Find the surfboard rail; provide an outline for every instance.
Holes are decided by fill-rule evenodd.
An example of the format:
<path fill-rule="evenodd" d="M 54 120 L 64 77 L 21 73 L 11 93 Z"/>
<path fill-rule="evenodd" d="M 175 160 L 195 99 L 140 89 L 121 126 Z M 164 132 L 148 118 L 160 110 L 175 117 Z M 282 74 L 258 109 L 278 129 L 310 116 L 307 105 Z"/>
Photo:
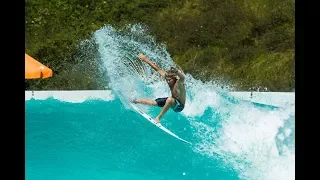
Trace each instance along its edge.
<path fill-rule="evenodd" d="M 174 137 L 180 140 L 181 141 L 189 144 L 192 145 L 192 143 L 183 139 L 172 132 L 163 126 L 162 127 L 161 123 L 156 123 L 154 119 L 152 118 L 147 114 L 141 110 L 136 106 L 132 103 L 129 103 L 135 110 L 136 111 L 146 119 L 153 124 L 165 132 Z"/>

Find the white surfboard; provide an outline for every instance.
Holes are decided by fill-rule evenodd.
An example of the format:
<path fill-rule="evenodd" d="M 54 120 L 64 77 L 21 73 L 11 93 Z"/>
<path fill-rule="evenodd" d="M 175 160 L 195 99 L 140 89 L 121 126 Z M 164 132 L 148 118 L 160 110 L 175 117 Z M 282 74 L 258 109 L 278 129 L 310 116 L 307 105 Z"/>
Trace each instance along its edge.
<path fill-rule="evenodd" d="M 182 141 L 191 145 L 192 143 L 189 142 L 181 138 L 163 126 L 159 123 L 155 123 L 155 120 L 149 116 L 149 115 L 145 113 L 132 103 L 129 103 L 134 109 L 146 119 L 153 124 L 165 132 L 178 139 Z"/>

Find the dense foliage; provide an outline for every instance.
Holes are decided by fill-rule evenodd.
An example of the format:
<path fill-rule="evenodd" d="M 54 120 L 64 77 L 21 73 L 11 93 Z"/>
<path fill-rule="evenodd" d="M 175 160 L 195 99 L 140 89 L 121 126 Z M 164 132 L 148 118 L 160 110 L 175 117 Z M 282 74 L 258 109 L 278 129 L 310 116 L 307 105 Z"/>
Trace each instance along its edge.
<path fill-rule="evenodd" d="M 53 69 L 55 75 L 51 78 L 25 81 L 26 89 L 39 90 L 64 90 L 107 89 L 108 83 L 105 70 L 99 64 L 95 45 L 89 42 L 85 43 L 80 42 L 91 37 L 93 32 L 108 24 L 118 28 L 126 24 L 143 23 L 147 24 L 157 41 L 165 43 L 168 51 L 173 59 L 184 71 L 203 81 L 222 80 L 234 86 L 235 90 L 247 90 L 262 87 L 269 91 L 291 91 L 294 87 L 294 13 L 294 0 L 288 0 L 183 0 L 71 0 L 67 1 L 57 0 L 46 1 L 42 0 L 26 0 L 26 41 L 26 53 Z M 86 52 L 81 51 L 85 48 Z"/>

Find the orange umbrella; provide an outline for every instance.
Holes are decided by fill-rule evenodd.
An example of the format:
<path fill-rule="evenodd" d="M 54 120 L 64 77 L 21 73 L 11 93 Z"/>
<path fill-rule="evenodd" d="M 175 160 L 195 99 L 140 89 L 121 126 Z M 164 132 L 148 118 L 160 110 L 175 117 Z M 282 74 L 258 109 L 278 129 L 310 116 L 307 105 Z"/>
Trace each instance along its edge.
<path fill-rule="evenodd" d="M 27 54 L 25 52 L 25 79 L 30 79 L 45 78 L 52 77 L 52 70 L 49 68 L 45 66 Z"/>

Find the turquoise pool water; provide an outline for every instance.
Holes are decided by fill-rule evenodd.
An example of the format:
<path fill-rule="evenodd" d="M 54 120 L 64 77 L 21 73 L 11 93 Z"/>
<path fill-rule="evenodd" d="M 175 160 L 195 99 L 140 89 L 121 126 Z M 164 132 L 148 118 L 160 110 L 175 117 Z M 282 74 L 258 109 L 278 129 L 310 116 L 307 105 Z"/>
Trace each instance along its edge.
<path fill-rule="evenodd" d="M 154 126 L 139 115 L 129 109 L 117 98 L 108 101 L 96 100 L 89 100 L 79 103 L 66 102 L 51 98 L 43 100 L 26 100 L 26 180 L 32 180 L 75 179 L 79 180 L 86 179 L 173 179 L 207 180 L 218 179 L 230 180 L 235 179 L 273 179 L 268 177 L 272 173 L 270 169 L 274 162 L 281 162 L 290 167 L 290 154 L 281 154 L 284 146 L 290 149 L 294 150 L 293 133 L 285 138 L 287 142 L 276 140 L 285 128 L 295 130 L 292 126 L 283 124 L 279 128 L 260 127 L 261 123 L 274 123 L 276 118 L 281 118 L 281 112 L 272 108 L 247 106 L 254 113 L 261 113 L 267 116 L 265 118 L 255 119 L 256 122 L 244 119 L 231 121 L 232 107 L 229 112 L 224 113 L 217 109 L 208 107 L 201 116 L 188 116 L 168 111 L 161 123 L 179 136 L 194 143 L 190 146 L 168 135 Z M 155 117 L 160 109 L 153 107 L 146 112 Z M 263 148 L 270 149 L 273 145 L 276 150 L 276 154 L 271 150 L 267 152 Z M 293 174 L 288 166 L 286 176 Z M 272 134 L 270 130 L 276 130 L 274 136 L 268 137 Z M 261 138 L 249 137 L 252 133 Z M 283 171 L 283 164 L 276 170 Z M 275 172 L 271 177 L 276 177 L 280 175 Z M 289 119 L 280 119 L 280 121 L 294 121 Z M 266 141 L 259 143 L 258 138 Z M 239 111 L 239 117 L 244 116 Z"/>

